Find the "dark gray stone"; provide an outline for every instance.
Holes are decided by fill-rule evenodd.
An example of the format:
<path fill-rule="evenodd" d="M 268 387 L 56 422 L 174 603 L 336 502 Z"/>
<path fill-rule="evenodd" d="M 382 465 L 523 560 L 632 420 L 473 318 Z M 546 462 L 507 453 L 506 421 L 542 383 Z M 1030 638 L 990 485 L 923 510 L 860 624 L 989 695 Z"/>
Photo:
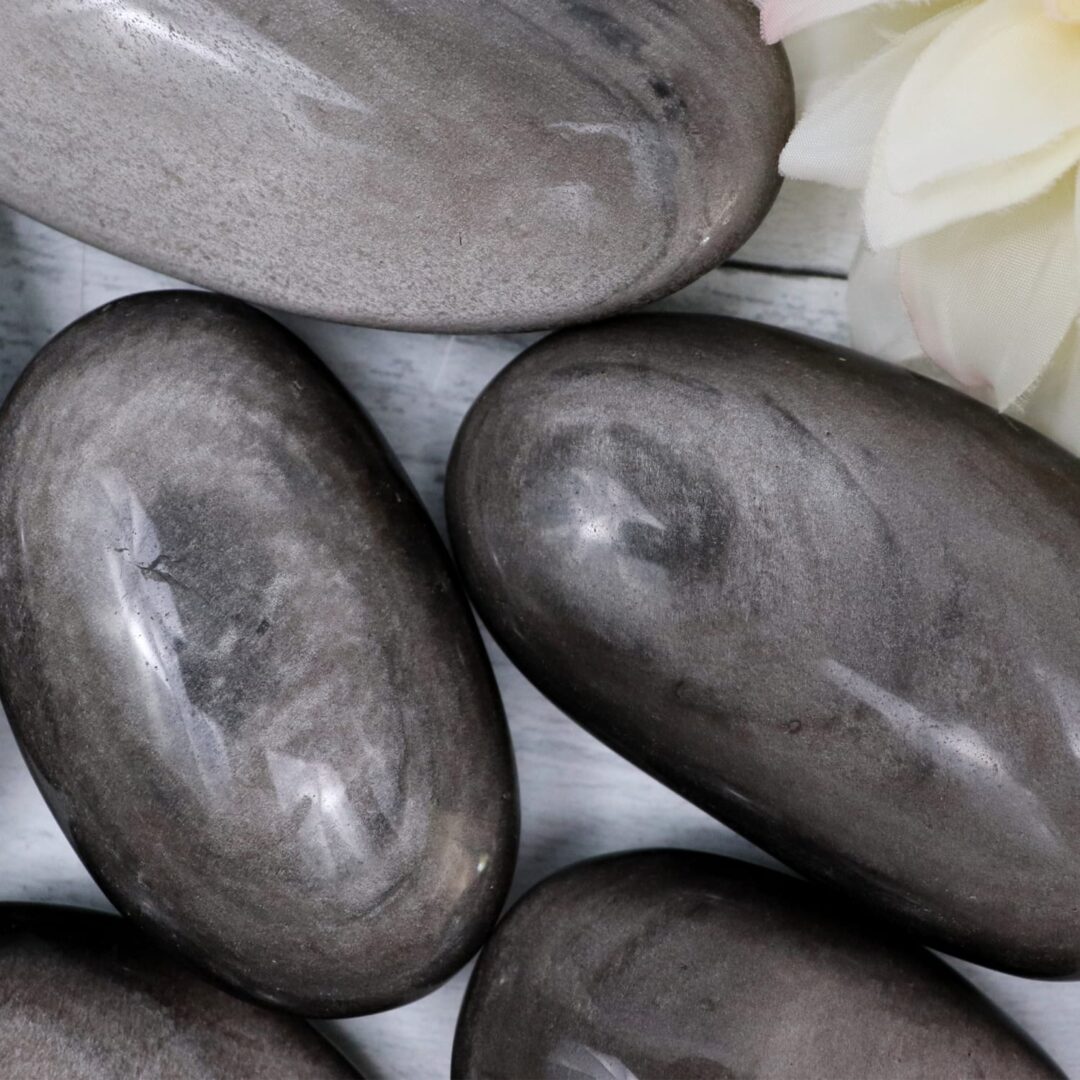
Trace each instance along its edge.
<path fill-rule="evenodd" d="M 1015 1080 L 1063 1076 L 1053 1064 L 962 978 L 928 953 L 898 939 L 884 938 L 827 894 L 789 877 L 740 862 L 691 852 L 655 851 L 620 855 L 572 867 L 535 887 L 504 919 L 477 964 L 459 1021 L 452 1074 L 470 1080 L 521 1077 L 546 1080 L 937 1080 L 982 1077 Z"/>
<path fill-rule="evenodd" d="M 79 910 L 36 905 L 0 904 L 0 969 L 3 987 L 0 1011 L 0 1059 L 5 1080 L 226 1080 L 250 1076 L 268 1080 L 344 1080 L 358 1076 L 305 1022 L 239 1001 L 154 949 L 121 918 Z"/>
<path fill-rule="evenodd" d="M 614 313 L 675 291 L 736 250 L 761 220 L 779 188 L 777 161 L 794 119 L 791 79 L 784 53 L 763 43 L 751 0 L 316 0 L 142 0 L 138 3 L 37 0 L 6 5 L 0 47 L 0 200 L 95 245 L 177 277 L 262 303 L 335 320 L 400 329 L 489 331 L 547 327 Z"/>
<path fill-rule="evenodd" d="M 132 297 L 91 314 L 54 339 L 31 364 L 0 415 L 0 688 L 14 731 L 48 801 L 93 875 L 117 906 L 160 940 L 257 1000 L 311 1015 L 350 1015 L 399 1005 L 434 988 L 479 949 L 499 911 L 513 870 L 517 835 L 516 787 L 510 743 L 490 666 L 438 534 L 371 424 L 306 347 L 270 319 L 238 302 L 195 292 Z"/>
<path fill-rule="evenodd" d="M 939 385 L 827 344 L 749 323 L 706 317 L 638 317 L 549 338 L 513 364 L 483 393 L 459 436 L 447 486 L 451 536 L 475 602 L 503 647 L 542 691 L 613 748 L 806 875 L 839 885 L 931 943 L 981 963 L 1028 975 L 1075 977 L 1080 966 L 1080 462 L 1032 432 Z"/>

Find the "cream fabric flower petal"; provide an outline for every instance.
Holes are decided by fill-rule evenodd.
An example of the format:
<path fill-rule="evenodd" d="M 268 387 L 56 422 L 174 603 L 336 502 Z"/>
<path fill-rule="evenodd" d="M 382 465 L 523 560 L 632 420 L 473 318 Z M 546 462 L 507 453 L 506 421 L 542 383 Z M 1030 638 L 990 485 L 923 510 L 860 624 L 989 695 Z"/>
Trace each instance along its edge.
<path fill-rule="evenodd" d="M 1060 348 L 1043 375 L 1025 398 L 1009 409 L 1009 413 L 1047 435 L 1073 453 L 1080 455 L 1080 330 L 1074 322 Z"/>
<path fill-rule="evenodd" d="M 785 39 L 784 47 L 793 75 L 797 115 L 801 117 L 839 82 L 868 60 L 884 43 L 874 28 L 877 9 L 869 8 L 848 17 L 814 26 Z"/>
<path fill-rule="evenodd" d="M 818 22 L 860 10 L 875 4 L 879 0 L 759 0 L 762 34 L 766 42 L 774 44 L 782 39 Z"/>
<path fill-rule="evenodd" d="M 955 7 L 959 0 L 920 0 L 912 2 L 866 7 L 841 18 L 816 24 L 784 39 L 784 46 L 793 71 L 799 115 L 815 105 L 822 96 L 902 35 L 941 11 Z"/>
<path fill-rule="evenodd" d="M 1080 154 L 1080 0 L 876 0 L 763 0 L 763 26 L 772 39 L 826 19 L 793 41 L 794 70 L 801 83 L 802 119 L 783 155 L 785 174 L 863 190 L 864 245 L 851 272 L 848 294 L 853 344 L 938 379 L 1024 419 L 1080 454 L 1080 218 L 1076 203 Z"/>
<path fill-rule="evenodd" d="M 881 141 L 889 137 L 891 117 L 886 123 L 875 152 L 864 196 L 865 233 L 869 246 L 876 250 L 898 246 L 970 218 L 1002 210 L 1035 197 L 1045 192 L 1080 160 L 1080 128 L 1056 142 L 1023 156 L 982 168 L 961 176 L 947 178 L 907 196 L 898 195 L 889 188 L 880 151 Z"/>
<path fill-rule="evenodd" d="M 928 356 L 966 386 L 991 388 L 991 400 L 1000 410 L 1010 407 L 1041 377 L 1080 312 L 1080 249 L 1076 228 L 1076 175 L 1074 170 L 1042 197 L 1003 213 L 975 218 L 906 245 L 901 252 L 901 290 L 919 340 Z"/>
<path fill-rule="evenodd" d="M 862 245 L 858 251 L 849 276 L 847 302 L 852 345 L 858 350 L 882 359 L 900 363 L 908 363 L 922 356 L 922 350 L 900 292 L 900 259 L 898 251 L 874 252 Z"/>
<path fill-rule="evenodd" d="M 1080 127 L 1080 26 L 1065 25 L 1047 17 L 1039 0 L 982 0 L 941 33 L 923 52 L 896 95 L 884 148 L 884 163 L 891 191 L 905 195 L 936 181 L 1024 155 Z"/>
<path fill-rule="evenodd" d="M 841 80 L 809 106 L 795 129 L 780 158 L 780 171 L 787 177 L 821 182 L 856 190 L 866 184 L 876 140 L 898 90 L 919 56 L 942 30 L 972 6 L 964 4 L 945 11 L 902 34 L 893 44 L 876 52 L 871 59 L 846 78 Z"/>
<path fill-rule="evenodd" d="M 1080 22 L 1080 0 L 1043 0 L 1043 7 L 1046 13 L 1051 18 L 1063 22 Z"/>

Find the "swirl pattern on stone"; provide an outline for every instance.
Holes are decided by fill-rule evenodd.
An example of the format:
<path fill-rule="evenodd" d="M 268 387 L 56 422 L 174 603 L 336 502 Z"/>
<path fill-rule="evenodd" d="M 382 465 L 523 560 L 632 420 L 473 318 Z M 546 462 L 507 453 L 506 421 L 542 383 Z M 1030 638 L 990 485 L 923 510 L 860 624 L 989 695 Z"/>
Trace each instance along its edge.
<path fill-rule="evenodd" d="M 283 327 L 245 305 L 206 294 L 158 293 L 126 299 L 91 314 L 55 338 L 29 366 L 0 415 L 0 688 L 16 736 L 50 806 L 110 899 L 157 938 L 253 998 L 309 1015 L 349 1015 L 391 1007 L 435 988 L 480 947 L 501 907 L 513 868 L 517 835 L 516 781 L 508 733 L 488 660 L 438 534 L 373 426 L 315 357 Z"/>
<path fill-rule="evenodd" d="M 756 8 L 747 0 L 453 0 L 291 0 L 28 0 L 7 6 L 0 50 L 0 200 L 87 242 L 191 282 L 264 304 L 335 320 L 400 329 L 499 331 L 552 326 L 614 313 L 674 291 L 710 268 L 744 242 L 768 210 L 779 185 L 778 158 L 793 122 L 791 76 L 783 52 L 760 41 Z"/>
<path fill-rule="evenodd" d="M 462 1080 L 526 1077 L 542 1080 L 868 1080 L 925 1080 L 944 1077 L 1063 1078 L 1055 1066 L 965 981 L 936 958 L 907 942 L 889 937 L 824 892 L 785 875 L 729 859 L 684 851 L 649 851 L 608 857 L 566 869 L 533 889 L 505 917 L 477 964 L 459 1020 L 451 1075 Z"/>
<path fill-rule="evenodd" d="M 1080 505 L 1080 462 L 1033 432 L 942 386 L 827 344 L 759 325 L 717 318 L 645 316 L 550 337 L 507 368 L 484 393 L 463 426 L 448 476 L 450 534 L 474 601 L 505 650 L 543 692 L 611 746 L 802 873 L 843 887 L 934 945 L 990 966 L 1028 975 L 1070 977 L 1080 974 Z"/>

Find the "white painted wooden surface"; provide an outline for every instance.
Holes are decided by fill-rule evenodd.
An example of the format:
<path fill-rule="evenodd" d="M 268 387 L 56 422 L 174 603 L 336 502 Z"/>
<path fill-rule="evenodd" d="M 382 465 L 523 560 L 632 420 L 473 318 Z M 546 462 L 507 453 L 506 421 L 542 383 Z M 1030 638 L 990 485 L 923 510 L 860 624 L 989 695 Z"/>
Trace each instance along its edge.
<path fill-rule="evenodd" d="M 592 740 L 530 687 L 489 640 L 513 733 L 519 764 L 523 812 L 522 850 L 513 896 L 559 867 L 593 854 L 641 846 L 674 845 L 722 852 L 768 863 L 769 858 Z M 442 522 L 442 487 L 446 458 L 461 417 L 484 385 L 535 336 L 441 337 L 348 328 L 295 317 L 282 319 L 314 346 L 380 425 L 437 521 Z M 760 319 L 843 342 L 846 335 L 843 276 L 855 248 L 854 208 L 831 191 L 792 184 L 785 189 L 768 221 L 730 266 L 714 272 L 661 305 L 667 309 L 719 312 Z M 106 301 L 136 291 L 174 284 L 168 279 L 82 245 L 0 207 L 0 398 L 40 345 L 68 322 Z M 0 899 L 31 899 L 108 906 L 50 817 L 3 722 L 0 726 Z M 468 971 L 414 1005 L 377 1016 L 322 1025 L 373 1080 L 446 1076 L 456 1016 Z M 1072 1076 L 1080 1078 L 1080 984 L 1039 984 L 960 964 L 980 986 L 1031 1032 Z"/>

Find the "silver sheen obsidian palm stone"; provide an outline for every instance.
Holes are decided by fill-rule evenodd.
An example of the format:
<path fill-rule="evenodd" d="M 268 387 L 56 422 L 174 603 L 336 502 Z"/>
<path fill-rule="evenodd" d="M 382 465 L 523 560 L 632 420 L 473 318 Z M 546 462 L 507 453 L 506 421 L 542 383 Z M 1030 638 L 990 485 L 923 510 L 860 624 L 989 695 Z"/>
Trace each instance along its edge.
<path fill-rule="evenodd" d="M 745 322 L 705 317 L 637 317 L 550 337 L 509 366 L 481 396 L 459 435 L 447 483 L 451 537 L 475 604 L 506 651 L 543 692 L 616 750 L 806 875 L 841 886 L 926 941 L 984 964 L 1034 976 L 1075 977 L 1080 965 L 1080 463 L 1036 434 L 947 388 L 822 342 Z"/>
<path fill-rule="evenodd" d="M 902 940 L 887 937 L 825 893 L 784 875 L 728 859 L 682 851 L 629 853 L 571 867 L 537 886 L 504 919 L 478 961 L 459 1021 L 451 1074 L 460 1080 L 524 1077 L 540 1080 L 938 1080 L 978 1077 L 1017 1080 L 1063 1076 L 1054 1065 L 963 979 L 930 954 Z"/>
<path fill-rule="evenodd" d="M 348 322 L 395 328 L 492 331 L 551 326 L 611 314 L 675 291 L 739 247 L 765 215 L 779 187 L 778 158 L 793 122 L 793 91 L 786 56 L 760 39 L 756 9 L 749 0 L 278 0 L 21 0 L 5 5 L 0 53 L 0 200 L 92 244 L 189 281 L 277 307 Z"/>
<path fill-rule="evenodd" d="M 158 293 L 129 298 L 92 313 L 55 338 L 30 365 L 0 415 L 0 688 L 13 728 L 46 799 L 92 873 L 115 904 L 161 942 L 257 1000 L 309 1015 L 350 1015 L 391 1007 L 430 991 L 479 949 L 499 913 L 514 865 L 517 834 L 516 780 L 501 704 L 477 631 L 436 531 L 373 426 L 316 358 L 279 324 L 238 302 L 197 293 Z"/>
<path fill-rule="evenodd" d="M 0 1058 L 4 1080 L 231 1080 L 248 1076 L 269 1080 L 345 1080 L 358 1075 L 305 1023 L 235 999 L 160 952 L 120 918 L 80 910 L 36 905 L 0 904 L 0 969 L 3 991 L 0 1013 Z"/>

